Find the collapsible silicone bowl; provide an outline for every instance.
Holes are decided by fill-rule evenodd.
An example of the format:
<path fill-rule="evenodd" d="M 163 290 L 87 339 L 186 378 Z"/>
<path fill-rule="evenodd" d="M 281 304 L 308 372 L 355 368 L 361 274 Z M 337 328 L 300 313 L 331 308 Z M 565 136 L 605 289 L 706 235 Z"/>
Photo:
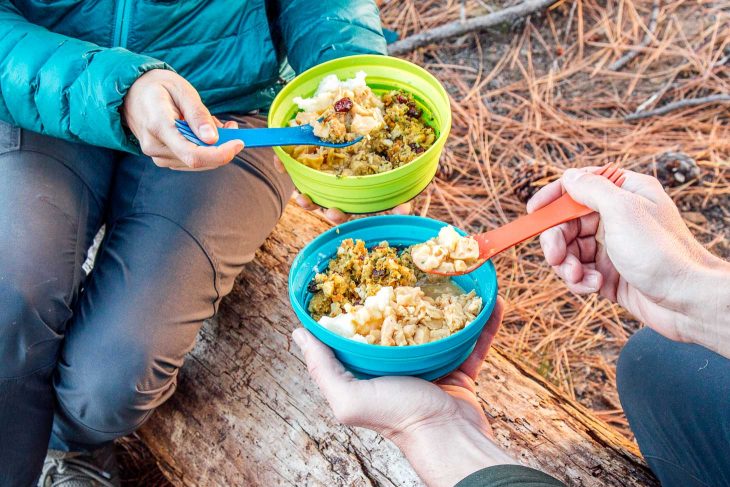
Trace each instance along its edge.
<path fill-rule="evenodd" d="M 497 297 L 497 285 L 495 269 L 490 261 L 472 273 L 454 278 L 455 282 L 467 291 L 474 289 L 483 301 L 483 309 L 477 317 L 463 329 L 448 337 L 427 344 L 398 347 L 369 344 L 356 341 L 338 335 L 319 325 L 307 312 L 307 307 L 312 295 L 306 288 L 317 272 L 324 271 L 344 238 L 363 239 L 369 248 L 386 239 L 391 245 L 407 246 L 424 241 L 437 235 L 445 223 L 423 217 L 387 215 L 354 220 L 327 231 L 308 244 L 295 258 L 289 274 L 289 297 L 294 310 L 304 326 L 320 340 L 333 349 L 338 359 L 357 376 L 363 378 L 390 375 L 410 375 L 432 380 L 442 377 L 460 366 L 473 350 L 477 339 L 492 312 Z"/>
<path fill-rule="evenodd" d="M 437 79 L 420 67 L 402 59 L 373 55 L 357 55 L 333 60 L 314 67 L 302 73 L 286 85 L 271 104 L 268 120 L 269 127 L 286 127 L 299 111 L 293 100 L 296 96 L 309 97 L 314 93 L 321 80 L 327 75 L 334 74 L 343 79 L 354 77 L 356 72 L 363 71 L 367 74 L 366 83 L 377 93 L 398 89 L 412 94 L 417 104 L 424 111 L 424 118 L 436 131 L 438 136 L 434 144 L 410 163 L 388 172 L 364 176 L 339 176 L 315 170 L 296 161 L 279 146 L 274 149 L 299 191 L 310 196 L 314 202 L 324 207 L 336 207 L 348 213 L 366 213 L 386 210 L 408 201 L 420 193 L 434 177 L 445 142 L 451 127 L 451 111 L 447 93 Z"/>

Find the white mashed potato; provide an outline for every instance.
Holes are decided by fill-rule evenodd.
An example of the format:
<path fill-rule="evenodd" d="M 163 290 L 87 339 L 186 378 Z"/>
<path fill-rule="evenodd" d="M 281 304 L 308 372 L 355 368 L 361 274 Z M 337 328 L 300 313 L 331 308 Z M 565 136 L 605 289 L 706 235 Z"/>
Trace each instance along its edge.
<path fill-rule="evenodd" d="M 352 133 L 365 136 L 382 127 L 384 123 L 382 108 L 382 102 L 366 84 L 366 75 L 365 71 L 358 71 L 353 79 L 340 80 L 336 75 L 329 75 L 323 78 L 313 96 L 308 98 L 296 97 L 293 101 L 302 111 L 298 113 L 292 125 L 312 124 L 315 135 L 326 139 L 330 136 L 331 127 L 319 120 L 327 116 L 336 102 L 345 99 L 350 100 L 351 108 L 347 110 L 350 117 L 349 128 Z"/>
<path fill-rule="evenodd" d="M 463 237 L 451 226 L 446 226 L 440 230 L 438 236 L 422 244 L 416 245 L 412 248 L 411 255 L 416 266 L 425 272 L 453 273 L 466 271 L 479 261 L 479 244 L 473 237 Z"/>
<path fill-rule="evenodd" d="M 361 342 L 391 346 L 401 346 L 428 343 L 448 336 L 462 329 L 478 315 L 482 307 L 482 300 L 472 291 L 466 294 L 454 295 L 444 294 L 434 299 L 426 296 L 420 287 L 400 286 L 395 288 L 388 286 L 382 288 L 374 295 L 366 298 L 362 305 L 345 305 L 346 312 L 333 317 L 323 316 L 317 322 L 329 330 L 341 336 Z"/>

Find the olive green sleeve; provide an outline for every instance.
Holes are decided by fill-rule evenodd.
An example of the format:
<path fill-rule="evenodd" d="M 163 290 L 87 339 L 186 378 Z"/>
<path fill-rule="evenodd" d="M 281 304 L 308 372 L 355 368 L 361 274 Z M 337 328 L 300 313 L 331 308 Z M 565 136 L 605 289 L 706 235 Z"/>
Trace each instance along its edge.
<path fill-rule="evenodd" d="M 33 131 L 68 140 L 84 142 L 93 145 L 134 152 L 139 150 L 134 139 L 123 126 L 119 108 L 128 89 L 143 73 L 152 69 L 172 69 L 164 62 L 120 48 L 104 48 L 94 44 L 51 32 L 40 26 L 28 22 L 9 0 L 0 0 L 0 120 Z"/>
<path fill-rule="evenodd" d="M 497 465 L 480 470 L 470 475 L 456 484 L 456 487 L 565 487 L 565 485 L 553 477 L 540 471 L 527 467 L 519 465 Z"/>

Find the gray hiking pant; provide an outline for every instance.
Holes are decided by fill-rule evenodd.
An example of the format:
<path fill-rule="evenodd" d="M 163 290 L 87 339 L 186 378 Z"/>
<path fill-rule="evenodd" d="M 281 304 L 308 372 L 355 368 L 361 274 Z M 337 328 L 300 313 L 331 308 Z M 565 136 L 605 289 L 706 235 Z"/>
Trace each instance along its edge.
<path fill-rule="evenodd" d="M 292 191 L 291 181 L 273 167 L 271 149 L 244 150 L 231 164 L 207 172 L 180 172 L 159 168 L 148 158 L 61 140 L 22 130 L 0 122 L 0 486 L 30 486 L 39 474 L 47 448 L 71 451 L 89 450 L 135 430 L 174 392 L 178 370 L 203 321 L 215 315 L 220 299 L 230 291 L 236 277 L 275 225 Z M 104 223 L 107 230 L 92 273 L 87 277 L 81 267 L 94 236 Z M 242 123 L 261 126 L 261 120 L 244 116 Z"/>

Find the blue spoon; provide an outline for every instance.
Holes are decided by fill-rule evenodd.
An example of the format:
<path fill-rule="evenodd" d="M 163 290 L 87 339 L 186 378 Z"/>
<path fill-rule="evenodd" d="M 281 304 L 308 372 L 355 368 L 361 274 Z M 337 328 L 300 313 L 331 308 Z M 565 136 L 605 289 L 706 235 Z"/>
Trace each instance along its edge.
<path fill-rule="evenodd" d="M 351 141 L 340 143 L 327 142 L 313 134 L 313 127 L 307 124 L 301 126 L 282 128 L 229 129 L 225 128 L 218 128 L 219 140 L 212 146 L 217 146 L 232 140 L 242 140 L 247 148 L 280 146 L 299 145 L 312 145 L 336 148 L 343 148 L 354 144 L 363 139 L 362 135 Z M 200 140 L 184 120 L 176 120 L 175 123 L 178 130 L 188 141 L 200 146 L 208 146 L 212 145 Z"/>

